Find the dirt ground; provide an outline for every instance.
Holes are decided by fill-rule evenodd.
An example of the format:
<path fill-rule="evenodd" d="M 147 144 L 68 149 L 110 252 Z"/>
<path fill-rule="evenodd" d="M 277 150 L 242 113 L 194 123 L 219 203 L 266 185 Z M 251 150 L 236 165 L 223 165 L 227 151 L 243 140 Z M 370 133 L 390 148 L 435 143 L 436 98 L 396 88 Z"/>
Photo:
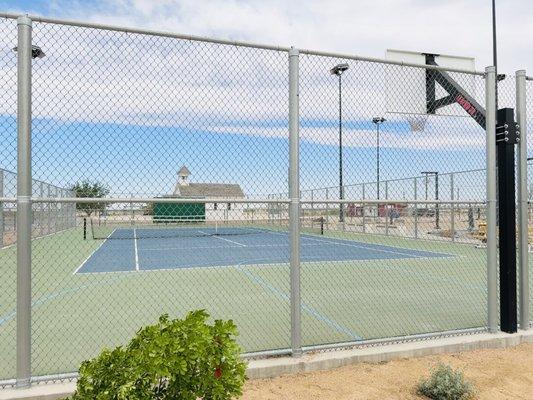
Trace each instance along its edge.
<path fill-rule="evenodd" d="M 425 358 L 399 360 L 378 364 L 358 364 L 333 370 L 287 376 L 262 380 L 251 380 L 246 383 L 243 400 L 275 400 L 279 399 L 294 400 L 334 399 L 339 400 L 374 399 L 424 399 L 415 393 L 415 387 L 421 377 L 428 375 L 431 368 L 440 362 L 444 362 L 462 370 L 467 378 L 476 385 L 477 399 L 524 399 L 533 400 L 533 344 L 523 344 L 510 349 L 480 350 L 448 355 L 423 357 Z"/>

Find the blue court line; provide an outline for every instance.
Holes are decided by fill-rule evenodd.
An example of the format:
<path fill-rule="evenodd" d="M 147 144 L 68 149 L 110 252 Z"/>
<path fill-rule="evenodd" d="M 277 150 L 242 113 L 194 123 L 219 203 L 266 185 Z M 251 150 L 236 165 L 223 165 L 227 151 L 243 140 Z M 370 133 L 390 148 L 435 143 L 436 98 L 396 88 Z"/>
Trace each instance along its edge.
<path fill-rule="evenodd" d="M 61 298 L 73 293 L 76 293 L 83 290 L 94 286 L 98 286 L 102 284 L 111 284 L 116 282 L 122 279 L 122 275 L 116 278 L 105 282 L 99 282 L 91 284 L 81 285 L 73 288 L 57 291 L 44 296 L 36 300 L 31 302 L 32 309 L 36 308 L 49 302 L 57 298 Z M 16 317 L 16 308 L 4 316 L 0 317 L 0 326 L 1 326 L 9 322 Z"/>
<path fill-rule="evenodd" d="M 429 280 L 432 281 L 439 281 L 447 283 L 450 283 L 468 288 L 475 290 L 482 290 L 487 291 L 487 287 L 483 285 L 474 284 L 468 283 L 463 283 L 457 280 L 443 277 L 433 276 L 432 278 L 430 275 Z M 401 273 L 410 275 L 418 277 L 427 277 L 427 275 L 420 272 L 412 271 L 408 270 L 406 267 L 402 267 Z M 390 265 L 383 265 L 378 267 L 391 270 L 394 270 L 395 267 Z"/>
<path fill-rule="evenodd" d="M 351 340 L 361 341 L 364 339 L 348 328 L 341 325 L 335 321 L 325 316 L 313 308 L 301 302 L 302 310 L 321 322 L 340 333 L 347 335 L 353 339 Z M 264 280 L 247 269 L 242 268 L 242 265 L 246 263 L 242 262 L 235 266 L 235 269 L 243 273 L 254 282 L 283 300 L 290 302 L 290 296 Z M 246 262 L 248 265 L 251 262 Z"/>

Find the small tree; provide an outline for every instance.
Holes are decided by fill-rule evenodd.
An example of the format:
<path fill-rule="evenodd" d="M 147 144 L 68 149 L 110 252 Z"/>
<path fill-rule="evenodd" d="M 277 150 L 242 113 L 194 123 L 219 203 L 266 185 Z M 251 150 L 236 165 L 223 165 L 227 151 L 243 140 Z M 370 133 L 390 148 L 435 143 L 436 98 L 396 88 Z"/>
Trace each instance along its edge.
<path fill-rule="evenodd" d="M 74 193 L 76 197 L 83 198 L 102 198 L 109 194 L 109 190 L 107 186 L 99 182 L 91 182 L 87 180 L 75 183 L 71 189 Z M 106 203 L 76 203 L 76 209 L 85 212 L 88 217 L 95 211 L 104 211 L 106 208 Z"/>

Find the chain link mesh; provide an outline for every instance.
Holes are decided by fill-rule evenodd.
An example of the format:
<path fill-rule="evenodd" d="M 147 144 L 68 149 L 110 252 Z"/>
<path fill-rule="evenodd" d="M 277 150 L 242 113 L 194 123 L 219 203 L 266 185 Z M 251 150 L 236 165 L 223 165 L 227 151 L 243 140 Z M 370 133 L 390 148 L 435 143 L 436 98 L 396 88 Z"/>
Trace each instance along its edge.
<path fill-rule="evenodd" d="M 0 197 L 12 197 L 16 192 L 16 176 L 10 173 L 4 172 L 1 168 L 15 170 L 17 162 L 16 155 L 17 132 L 16 111 L 17 98 L 16 91 L 17 79 L 16 58 L 12 49 L 17 41 L 16 21 L 5 19 L 0 19 L 0 40 L 1 44 L 0 59 L 1 70 L 0 79 L 0 99 L 2 106 L 0 113 L 0 174 Z M 0 281 L 0 355 L 0 380 L 15 377 L 15 367 L 16 332 L 14 323 L 16 302 L 16 272 L 15 247 L 4 247 L 12 239 L 15 228 L 13 217 L 16 209 L 14 203 L 0 202 L 0 269 L 2 277 Z"/>
<path fill-rule="evenodd" d="M 362 261 L 339 260 L 332 252 L 327 263 L 302 263 L 302 302 L 324 317 L 304 319 L 302 330 L 307 345 L 372 339 L 484 326 L 486 317 L 486 251 L 474 247 L 479 222 L 484 220 L 485 178 L 484 131 L 455 107 L 433 115 L 427 115 L 411 94 L 416 92 L 416 83 L 426 70 L 409 67 L 305 55 L 301 59 L 301 186 L 314 188 L 301 196 L 318 204 L 303 204 L 303 212 L 325 215 L 328 241 L 342 240 L 342 246 L 359 248 Z M 472 92 L 482 105 L 485 85 L 482 77 L 452 73 L 453 78 Z M 342 167 L 339 163 L 339 89 L 342 89 Z M 331 204 L 325 210 L 320 199 L 355 199 L 342 206 Z M 348 63 L 349 67 L 340 78 L 329 74 L 331 67 Z M 411 122 L 414 115 L 427 122 L 421 133 Z M 465 204 L 452 205 L 440 202 L 465 199 Z M 416 200 L 423 201 L 437 200 L 437 204 L 416 204 Z M 406 86 L 410 90 L 398 93 L 392 90 Z M 386 119 L 376 126 L 375 117 Z M 399 85 L 391 81 L 392 77 L 404 83 Z M 338 186 L 342 177 L 343 187 Z"/>
<path fill-rule="evenodd" d="M 533 210 L 532 206 L 533 200 L 533 162 L 529 158 L 533 158 L 533 123 L 532 119 L 533 113 L 533 78 L 528 77 L 526 83 L 526 99 L 527 141 L 528 169 L 527 167 L 528 185 L 528 245 L 531 246 L 533 238 Z M 529 258 L 529 283 L 530 309 L 529 313 L 532 324 L 533 322 L 533 260 L 530 253 Z"/>
<path fill-rule="evenodd" d="M 288 246 L 284 229 L 288 218 L 281 204 L 244 203 L 286 187 L 288 166 L 287 97 L 287 53 L 265 50 L 35 22 L 33 41 L 46 50 L 47 57 L 34 63 L 34 123 L 33 144 L 34 176 L 53 182 L 66 182 L 80 197 L 132 198 L 129 203 L 78 204 L 78 228 L 59 237 L 34 244 L 33 297 L 42 306 L 33 308 L 33 373 L 46 374 L 75 370 L 81 360 L 95 354 L 103 346 L 120 345 L 141 326 L 153 322 L 161 312 L 179 316 L 192 309 L 206 308 L 214 318 L 234 318 L 240 329 L 240 343 L 247 352 L 289 347 Z M 166 204 L 164 199 L 173 198 L 220 198 L 222 202 Z M 200 235 L 213 229 L 221 232 L 233 229 L 243 236 Z M 160 201 L 134 201 L 138 198 L 154 198 Z"/>
<path fill-rule="evenodd" d="M 82 360 L 94 356 L 102 348 L 123 344 L 140 326 L 154 322 L 161 312 L 179 316 L 192 309 L 205 308 L 215 318 L 232 318 L 239 327 L 243 352 L 286 352 L 291 347 L 289 212 L 288 52 L 47 22 L 33 22 L 33 41 L 47 56 L 33 61 L 32 160 L 33 194 L 32 247 L 32 376 L 48 376 L 75 371 Z M 456 103 L 428 113 L 423 82 L 434 70 L 376 62 L 320 56 L 304 52 L 299 57 L 301 304 L 303 345 L 305 349 L 339 343 L 372 344 L 485 329 L 487 314 L 485 184 L 485 131 Z M 16 22 L 0 19 L 3 107 L 0 115 L 2 196 L 12 200 L 3 203 L 0 260 L 7 274 L 0 284 L 0 351 L 0 381 L 14 376 L 15 370 L 16 208 L 16 149 Z M 448 71 L 448 75 L 480 104 L 485 104 L 484 76 Z M 514 97 L 500 84 L 501 104 L 514 104 Z M 349 66 L 340 76 L 329 73 L 335 65 Z M 446 88 L 436 86 L 437 97 L 446 96 Z"/>

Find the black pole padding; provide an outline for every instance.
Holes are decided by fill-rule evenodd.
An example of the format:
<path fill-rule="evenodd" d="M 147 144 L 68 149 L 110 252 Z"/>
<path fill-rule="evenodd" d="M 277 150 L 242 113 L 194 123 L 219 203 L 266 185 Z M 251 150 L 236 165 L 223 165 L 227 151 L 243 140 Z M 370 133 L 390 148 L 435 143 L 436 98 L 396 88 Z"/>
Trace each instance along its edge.
<path fill-rule="evenodd" d="M 83 239 L 86 240 L 87 238 L 87 220 L 85 216 L 83 219 Z"/>
<path fill-rule="evenodd" d="M 516 253 L 516 211 L 515 188 L 515 151 L 514 146 L 517 142 L 516 127 L 514 120 L 514 109 L 498 109 L 497 128 L 497 147 L 499 211 L 499 245 L 500 273 L 500 323 L 502 332 L 513 333 L 517 332 L 517 282 Z"/>

